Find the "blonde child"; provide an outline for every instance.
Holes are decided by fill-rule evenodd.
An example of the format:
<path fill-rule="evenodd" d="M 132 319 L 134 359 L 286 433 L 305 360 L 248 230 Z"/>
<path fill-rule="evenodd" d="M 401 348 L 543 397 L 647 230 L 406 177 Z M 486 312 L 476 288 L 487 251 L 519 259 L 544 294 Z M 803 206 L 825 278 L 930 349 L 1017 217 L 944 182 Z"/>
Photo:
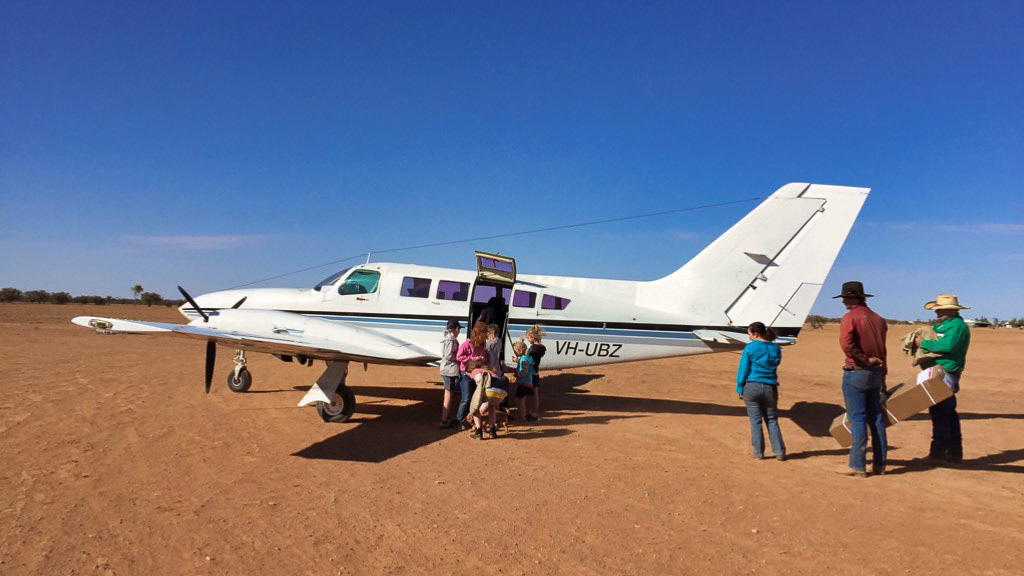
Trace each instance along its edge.
<path fill-rule="evenodd" d="M 539 420 L 540 392 L 540 370 L 541 360 L 546 352 L 546 347 L 541 343 L 544 333 L 540 325 L 533 325 L 526 333 L 526 340 L 531 344 L 526 354 L 533 359 L 534 368 L 532 382 L 533 386 L 532 393 L 532 410 L 525 415 L 527 420 Z"/>
<path fill-rule="evenodd" d="M 525 421 L 526 417 L 526 398 L 535 394 L 534 379 L 536 373 L 534 360 L 531 356 L 527 354 L 527 346 L 523 339 L 519 339 L 513 345 L 513 350 L 516 355 L 516 369 L 515 373 L 516 379 L 515 395 L 517 406 L 517 421 L 521 423 Z"/>

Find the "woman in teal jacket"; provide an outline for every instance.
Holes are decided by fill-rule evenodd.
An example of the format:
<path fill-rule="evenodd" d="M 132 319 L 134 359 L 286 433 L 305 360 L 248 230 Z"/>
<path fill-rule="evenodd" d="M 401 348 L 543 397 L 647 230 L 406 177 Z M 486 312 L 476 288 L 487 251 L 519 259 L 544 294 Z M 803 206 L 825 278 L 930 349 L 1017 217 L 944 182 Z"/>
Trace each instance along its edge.
<path fill-rule="evenodd" d="M 785 448 L 777 418 L 778 383 L 777 368 L 781 361 L 781 348 L 773 342 L 776 336 L 773 330 L 760 322 L 753 322 L 748 328 L 747 333 L 751 340 L 744 348 L 737 374 L 736 393 L 745 402 L 750 423 L 753 457 L 761 460 L 764 456 L 764 439 L 762 427 L 762 420 L 767 424 L 772 450 L 777 460 L 785 460 Z"/>

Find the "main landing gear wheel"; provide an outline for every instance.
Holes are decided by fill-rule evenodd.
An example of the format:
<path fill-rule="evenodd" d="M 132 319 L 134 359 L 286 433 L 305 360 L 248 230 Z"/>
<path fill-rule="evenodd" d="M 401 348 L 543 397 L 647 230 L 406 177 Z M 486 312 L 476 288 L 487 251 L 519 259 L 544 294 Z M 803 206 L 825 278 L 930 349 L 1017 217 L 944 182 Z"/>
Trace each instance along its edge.
<path fill-rule="evenodd" d="M 346 385 L 340 385 L 333 395 L 331 403 L 317 402 L 316 405 L 317 412 L 325 422 L 342 423 L 348 421 L 354 412 L 356 401 L 353 393 Z"/>
<path fill-rule="evenodd" d="M 245 368 L 241 368 L 236 379 L 235 370 L 230 371 L 227 376 L 227 386 L 234 392 L 240 393 L 248 391 L 252 384 L 252 377 L 249 371 Z"/>

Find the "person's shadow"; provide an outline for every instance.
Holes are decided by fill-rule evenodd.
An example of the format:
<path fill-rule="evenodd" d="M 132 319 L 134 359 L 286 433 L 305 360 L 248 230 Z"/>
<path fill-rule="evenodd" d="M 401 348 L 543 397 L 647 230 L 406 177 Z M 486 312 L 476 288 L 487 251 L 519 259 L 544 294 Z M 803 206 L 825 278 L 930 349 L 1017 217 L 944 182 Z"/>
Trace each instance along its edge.
<path fill-rule="evenodd" d="M 948 467 L 957 469 L 1017 473 L 1024 473 L 1024 465 L 1014 463 L 1024 460 L 1024 449 L 1008 450 L 971 459 L 965 459 L 960 463 L 954 464 L 932 463 L 922 459 L 906 460 L 899 460 L 889 459 L 889 467 L 886 474 L 901 474 L 925 471 L 940 467 Z"/>

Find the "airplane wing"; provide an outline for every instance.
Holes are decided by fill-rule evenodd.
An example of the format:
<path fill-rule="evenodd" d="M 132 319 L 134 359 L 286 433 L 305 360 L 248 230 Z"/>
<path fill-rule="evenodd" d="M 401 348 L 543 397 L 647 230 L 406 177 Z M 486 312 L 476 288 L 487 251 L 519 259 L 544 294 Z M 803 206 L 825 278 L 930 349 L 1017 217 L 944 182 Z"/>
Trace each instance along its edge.
<path fill-rule="evenodd" d="M 218 343 L 236 349 L 282 355 L 301 355 L 312 359 L 404 365 L 426 365 L 439 359 L 438 355 L 402 340 L 375 330 L 355 326 L 344 321 L 329 320 L 288 312 L 264 310 L 227 309 L 210 312 L 209 322 L 198 319 L 188 324 L 179 324 L 84 316 L 71 319 L 74 324 L 92 328 L 102 333 L 170 334 Z"/>

